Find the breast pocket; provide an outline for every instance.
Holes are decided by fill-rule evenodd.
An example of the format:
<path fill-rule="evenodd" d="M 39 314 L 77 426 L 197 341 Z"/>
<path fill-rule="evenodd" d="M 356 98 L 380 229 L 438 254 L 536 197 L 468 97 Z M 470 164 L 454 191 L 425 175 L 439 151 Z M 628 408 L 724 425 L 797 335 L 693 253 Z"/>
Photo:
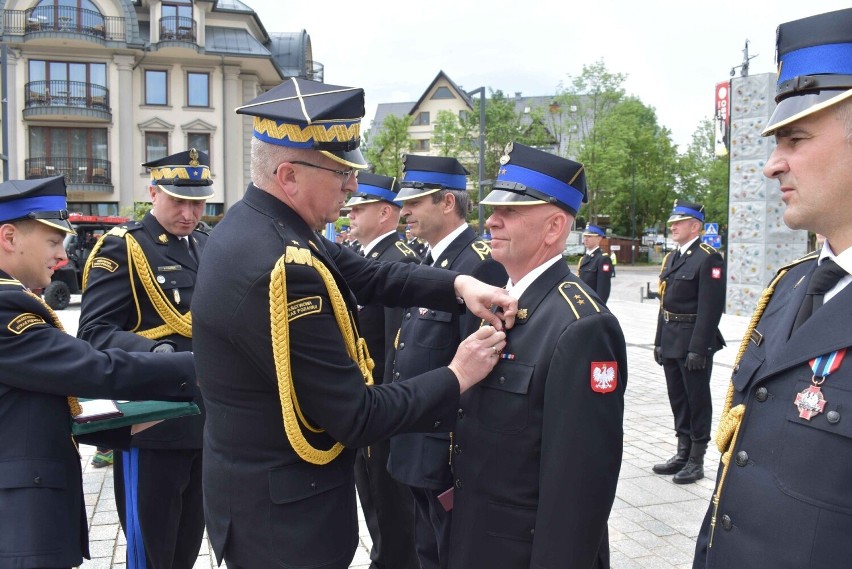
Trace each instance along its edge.
<path fill-rule="evenodd" d="M 528 423 L 529 409 L 529 390 L 534 370 L 534 365 L 515 361 L 506 360 L 499 363 L 485 379 L 477 385 L 479 406 L 476 413 L 484 427 L 494 431 L 506 433 L 514 433 L 522 431 Z"/>
<path fill-rule="evenodd" d="M 422 347 L 432 349 L 443 349 L 448 347 L 456 339 L 457 333 L 454 328 L 453 314 L 449 312 L 438 311 L 424 308 L 420 308 L 418 311 L 417 333 L 415 339 L 416 344 Z"/>
<path fill-rule="evenodd" d="M 187 270 L 177 270 L 175 271 L 164 271 L 157 273 L 155 278 L 160 286 L 175 305 L 180 305 L 188 307 L 191 299 L 191 292 L 195 283 L 195 274 Z"/>
<path fill-rule="evenodd" d="M 80 514 L 69 510 L 69 501 L 68 476 L 66 467 L 61 461 L 28 459 L 0 462 L 0 512 L 4 512 L 0 519 L 0 552 L 23 552 L 34 556 L 42 553 L 55 552 L 58 543 L 62 543 L 66 537 L 68 520 Z M 25 523 L 15 516 L 25 515 Z"/>
<path fill-rule="evenodd" d="M 789 401 L 784 429 L 779 438 L 781 444 L 776 471 L 776 481 L 781 490 L 791 496 L 830 510 L 852 514 L 852 493 L 849 489 L 852 478 L 852 398 L 852 392 L 849 388 L 851 378 L 847 373 L 846 381 L 841 384 L 841 378 L 830 377 L 822 384 L 821 389 L 825 404 L 822 412 L 808 420 L 801 417 L 799 410 L 794 403 L 798 394 L 806 390 L 811 384 L 802 365 L 802 379 L 795 383 L 795 391 L 784 395 Z"/>

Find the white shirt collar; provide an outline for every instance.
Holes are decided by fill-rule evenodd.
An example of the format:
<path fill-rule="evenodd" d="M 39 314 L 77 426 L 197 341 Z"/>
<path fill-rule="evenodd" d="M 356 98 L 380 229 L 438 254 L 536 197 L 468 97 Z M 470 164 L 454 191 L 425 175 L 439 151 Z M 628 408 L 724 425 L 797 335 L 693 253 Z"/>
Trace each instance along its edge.
<path fill-rule="evenodd" d="M 430 243 L 430 248 L 426 253 L 432 255 L 433 263 L 439 259 L 444 252 L 454 240 L 466 230 L 468 226 L 466 222 L 461 222 L 463 223 L 433 246 Z"/>
<path fill-rule="evenodd" d="M 598 246 L 596 247 L 592 248 L 594 249 L 587 250 L 586 254 L 590 255 L 595 254 L 593 253 L 601 247 Z"/>
<path fill-rule="evenodd" d="M 393 233 L 395 233 L 395 230 L 391 230 L 391 231 L 379 236 L 370 242 L 367 246 L 363 248 L 363 255 L 366 257 L 378 243 Z"/>
<path fill-rule="evenodd" d="M 508 294 L 515 299 L 519 299 L 529 286 L 533 284 L 545 271 L 557 262 L 561 260 L 563 255 L 559 254 L 530 271 L 515 284 L 513 284 L 510 278 L 506 287 Z"/>
<path fill-rule="evenodd" d="M 681 255 L 684 255 L 694 242 L 699 239 L 699 236 L 697 236 L 691 240 L 683 246 L 679 247 Z"/>
<path fill-rule="evenodd" d="M 838 294 L 848 285 L 852 282 L 852 248 L 848 248 L 838 255 L 835 255 L 830 246 L 829 242 L 826 240 L 823 245 L 818 261 L 819 264 L 825 259 L 832 259 L 849 274 L 840 279 L 836 285 L 825 294 L 823 302 L 827 302 L 832 298 Z"/>

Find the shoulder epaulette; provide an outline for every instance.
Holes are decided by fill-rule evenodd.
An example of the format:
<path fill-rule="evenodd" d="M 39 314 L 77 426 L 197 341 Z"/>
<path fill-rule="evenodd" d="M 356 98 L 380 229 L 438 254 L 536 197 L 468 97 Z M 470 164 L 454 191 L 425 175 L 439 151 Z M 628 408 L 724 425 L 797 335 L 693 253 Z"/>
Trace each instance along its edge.
<path fill-rule="evenodd" d="M 489 244 L 484 241 L 480 239 L 475 239 L 471 244 L 471 248 L 477 253 L 481 260 L 486 260 L 491 254 L 491 249 Z"/>
<path fill-rule="evenodd" d="M 602 255 L 603 256 L 609 257 L 610 255 L 609 253 L 603 252 Z"/>
<path fill-rule="evenodd" d="M 713 254 L 719 252 L 715 248 L 703 242 L 699 244 L 700 249 L 701 249 L 708 254 Z"/>
<path fill-rule="evenodd" d="M 585 316 L 596 314 L 601 312 L 600 306 L 578 283 L 567 281 L 558 285 L 558 289 L 561 295 L 568 305 L 577 320 Z"/>
<path fill-rule="evenodd" d="M 124 227 L 113 227 L 107 232 L 106 236 L 114 236 L 123 239 L 128 231 L 128 228 Z"/>
<path fill-rule="evenodd" d="M 818 258 L 820 253 L 819 251 L 814 251 L 779 268 L 777 272 L 780 272 L 784 270 L 788 270 L 793 267 L 806 261 L 814 260 Z"/>
<path fill-rule="evenodd" d="M 420 257 L 416 252 L 406 245 L 406 243 L 402 241 L 396 241 L 395 244 L 396 248 L 406 256 L 415 257 Z"/>
<path fill-rule="evenodd" d="M 23 288 L 22 283 L 16 279 L 6 279 L 0 278 L 0 286 L 12 286 L 18 288 Z"/>

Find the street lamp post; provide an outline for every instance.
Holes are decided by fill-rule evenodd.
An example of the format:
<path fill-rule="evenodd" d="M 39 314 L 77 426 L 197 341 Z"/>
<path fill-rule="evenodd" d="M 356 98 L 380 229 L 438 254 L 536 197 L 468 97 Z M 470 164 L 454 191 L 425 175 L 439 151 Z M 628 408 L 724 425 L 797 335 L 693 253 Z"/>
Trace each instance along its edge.
<path fill-rule="evenodd" d="M 480 236 L 483 234 L 483 208 L 482 204 L 483 196 L 484 169 L 485 149 L 485 86 L 468 91 L 468 95 L 472 96 L 478 93 L 480 97 L 479 122 L 479 157 L 478 180 L 478 232 Z"/>
<path fill-rule="evenodd" d="M 636 195 L 635 172 L 635 155 L 631 155 L 632 184 L 631 199 L 631 248 L 630 261 L 632 266 L 635 262 L 635 249 L 636 227 Z"/>

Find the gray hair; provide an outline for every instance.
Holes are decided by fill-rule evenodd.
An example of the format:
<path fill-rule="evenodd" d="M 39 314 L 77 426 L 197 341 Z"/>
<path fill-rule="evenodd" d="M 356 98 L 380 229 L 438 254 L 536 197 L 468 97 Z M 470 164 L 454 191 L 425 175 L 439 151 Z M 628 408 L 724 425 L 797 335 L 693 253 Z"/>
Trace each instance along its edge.
<path fill-rule="evenodd" d="M 251 143 L 251 180 L 258 188 L 266 188 L 274 178 L 277 166 L 283 162 L 295 160 L 304 160 L 309 159 L 308 153 L 313 152 L 310 150 L 286 147 L 265 142 L 252 136 Z"/>
<path fill-rule="evenodd" d="M 432 200 L 434 204 L 442 201 L 445 195 L 450 194 L 454 196 L 455 200 L 455 206 L 454 210 L 457 216 L 462 220 L 466 219 L 467 214 L 472 211 L 472 205 L 470 195 L 466 190 L 454 190 L 444 189 L 432 194 Z"/>

